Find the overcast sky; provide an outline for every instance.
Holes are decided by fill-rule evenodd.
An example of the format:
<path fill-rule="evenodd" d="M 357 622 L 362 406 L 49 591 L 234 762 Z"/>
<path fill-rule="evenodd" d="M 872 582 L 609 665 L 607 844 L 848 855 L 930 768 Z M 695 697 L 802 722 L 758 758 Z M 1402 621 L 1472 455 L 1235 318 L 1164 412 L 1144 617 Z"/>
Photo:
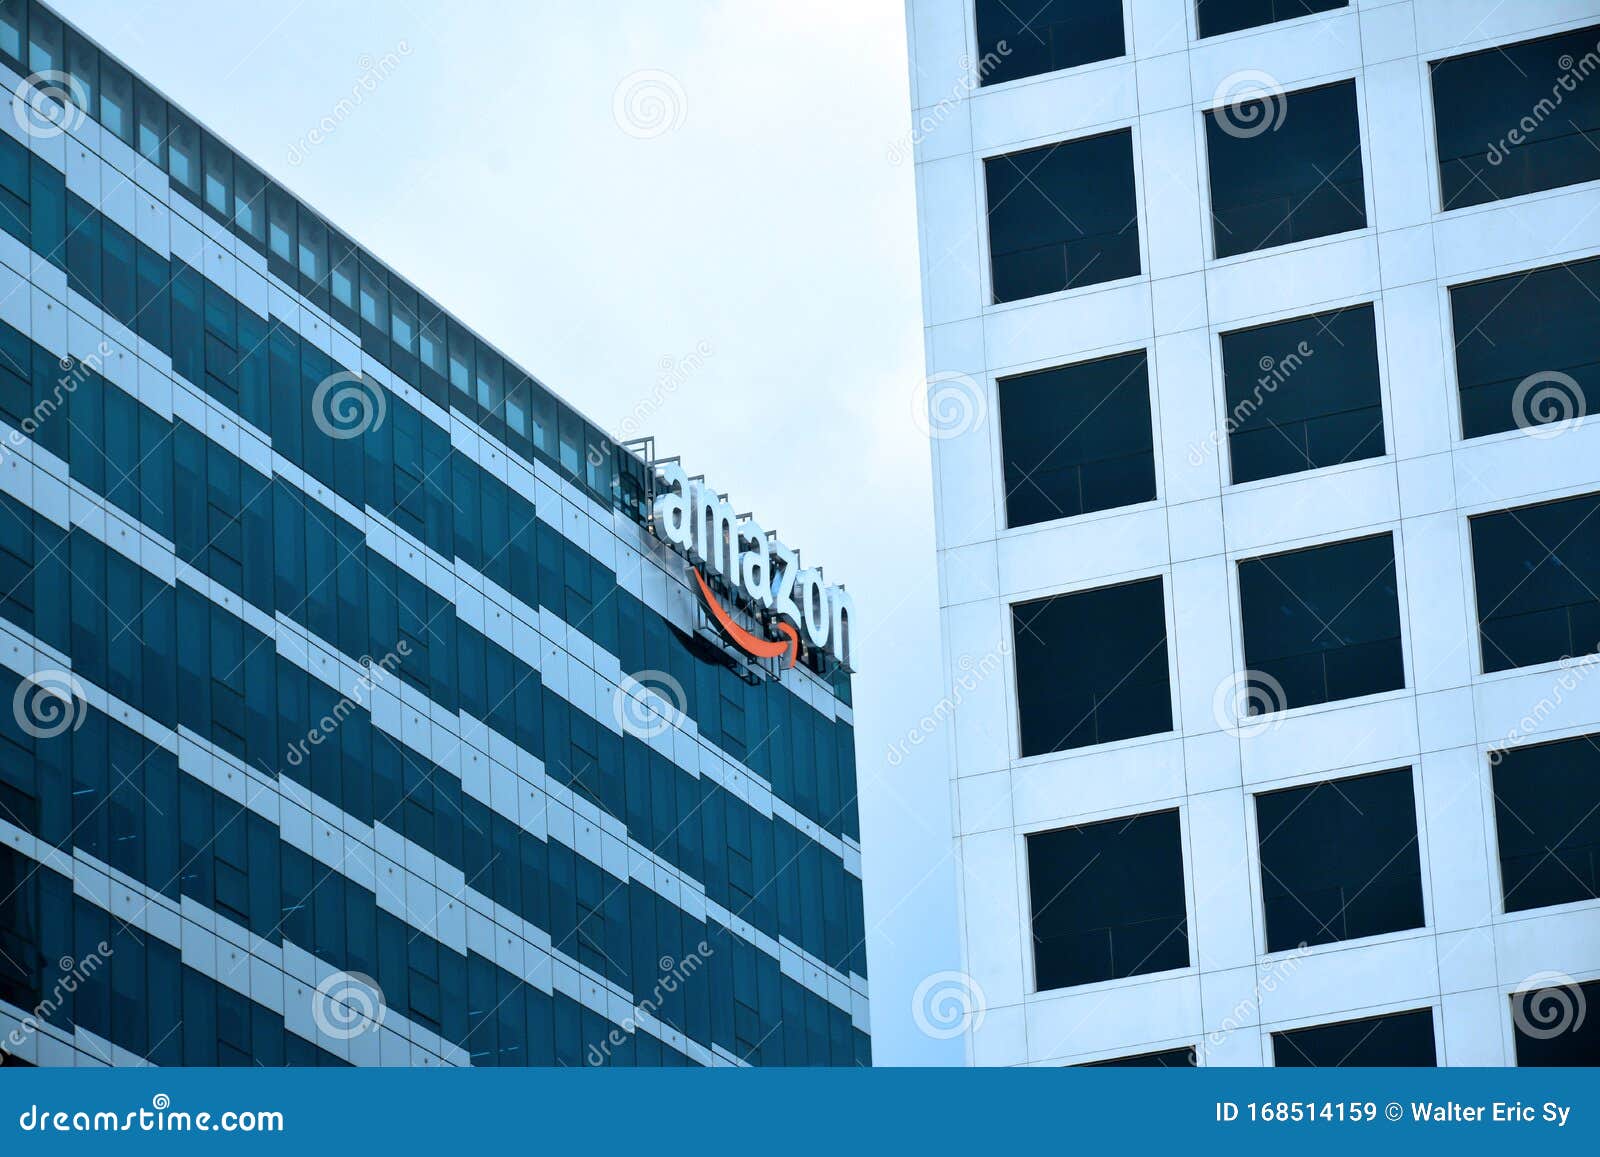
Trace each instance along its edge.
<path fill-rule="evenodd" d="M 911 996 L 924 976 L 958 966 L 946 770 L 937 738 L 892 767 L 886 751 L 942 697 L 928 448 L 911 415 L 923 381 L 913 178 L 906 152 L 911 129 L 901 0 L 710 0 L 499 3 L 459 0 L 274 4 L 217 0 L 54 0 L 69 19 L 601 425 L 617 430 L 650 398 L 641 431 L 709 479 L 853 593 L 859 614 L 856 717 L 875 1060 L 879 1063 L 960 1063 L 960 1041 L 932 1041 L 912 1023 Z"/>

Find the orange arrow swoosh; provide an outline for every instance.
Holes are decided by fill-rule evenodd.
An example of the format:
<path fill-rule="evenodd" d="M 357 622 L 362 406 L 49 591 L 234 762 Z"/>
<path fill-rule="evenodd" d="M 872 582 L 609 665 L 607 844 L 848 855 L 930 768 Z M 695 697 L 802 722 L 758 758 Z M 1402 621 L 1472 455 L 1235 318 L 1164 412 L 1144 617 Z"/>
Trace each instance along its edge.
<path fill-rule="evenodd" d="M 779 620 L 776 627 L 788 637 L 783 640 L 770 640 L 761 638 L 739 626 L 720 604 L 697 568 L 691 568 L 704 601 L 719 626 L 741 649 L 758 658 L 775 658 L 787 651 L 790 655 L 786 667 L 792 667 L 796 664 L 799 642 L 798 630 L 788 622 Z"/>

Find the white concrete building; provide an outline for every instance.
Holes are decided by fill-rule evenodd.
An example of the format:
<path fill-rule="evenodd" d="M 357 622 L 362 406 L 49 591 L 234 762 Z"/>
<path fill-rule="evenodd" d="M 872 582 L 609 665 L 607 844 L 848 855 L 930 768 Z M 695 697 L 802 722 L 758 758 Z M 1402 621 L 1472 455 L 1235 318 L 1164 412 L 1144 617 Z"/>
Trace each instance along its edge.
<path fill-rule="evenodd" d="M 1600 0 L 1201 1 L 907 0 L 943 628 L 949 679 L 960 687 L 950 772 L 966 973 L 970 976 L 969 1060 L 980 1065 L 1077 1064 L 1166 1052 L 1207 1065 L 1600 1063 L 1600 892 L 1596 885 L 1600 679 L 1590 679 L 1600 518 L 1587 521 L 1600 481 L 1596 340 L 1600 255 Z"/>

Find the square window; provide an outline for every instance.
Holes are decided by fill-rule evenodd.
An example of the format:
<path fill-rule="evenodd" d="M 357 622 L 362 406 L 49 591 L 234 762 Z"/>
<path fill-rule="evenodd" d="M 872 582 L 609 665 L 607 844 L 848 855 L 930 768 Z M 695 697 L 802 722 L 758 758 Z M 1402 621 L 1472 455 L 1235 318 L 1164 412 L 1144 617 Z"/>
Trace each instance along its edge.
<path fill-rule="evenodd" d="M 1445 211 L 1600 178 L 1600 152 L 1593 143 L 1600 129 L 1600 90 L 1587 82 L 1582 62 L 1600 49 L 1600 24 L 1583 29 L 1434 62 L 1430 65 L 1442 203 Z"/>
<path fill-rule="evenodd" d="M 1600 736 L 1588 735 L 1551 743 L 1520 747 L 1492 753 L 1496 827 L 1505 909 L 1509 912 L 1600 898 Z"/>
<path fill-rule="evenodd" d="M 1151 500 L 1157 496 L 1146 354 L 1138 352 L 1001 379 L 998 387 L 1008 526 L 1018 527 Z"/>
<path fill-rule="evenodd" d="M 1197 0 L 1198 35 L 1203 38 L 1272 24 L 1312 14 L 1341 9 L 1348 6 L 1348 0 Z"/>
<path fill-rule="evenodd" d="M 1434 1067 L 1437 1063 L 1432 1013 L 1429 1008 L 1349 1021 L 1272 1034 L 1275 1067 Z"/>
<path fill-rule="evenodd" d="M 1268 952 L 1371 936 L 1423 926 L 1424 918 L 1412 773 L 1409 768 L 1262 793 L 1255 797 Z"/>
<path fill-rule="evenodd" d="M 1510 998 L 1518 1067 L 1587 1067 L 1600 1065 L 1600 1019 L 1593 1010 L 1600 1005 L 1600 981 L 1578 983 L 1562 978 L 1553 978 L 1546 987 L 1513 993 Z"/>
<path fill-rule="evenodd" d="M 1027 848 L 1036 988 L 1041 991 L 1188 967 L 1190 963 L 1179 814 L 1174 809 L 1028 835 Z"/>
<path fill-rule="evenodd" d="M 993 301 L 1000 303 L 1135 276 L 1141 271 L 1130 129 L 985 159 Z"/>
<path fill-rule="evenodd" d="M 1026 757 L 1170 731 L 1172 725 L 1163 580 L 1159 577 L 1016 604 L 1012 609 L 1022 757 Z"/>
<path fill-rule="evenodd" d="M 1078 1067 L 1197 1067 L 1196 1049 L 1191 1047 L 1177 1049 L 1172 1049 L 1121 1057 L 1086 1063 Z"/>
<path fill-rule="evenodd" d="M 1480 637 L 1485 673 L 1548 662 L 1595 652 L 1600 643 L 1600 521 L 1600 495 L 1592 494 L 1470 518 Z"/>
<path fill-rule="evenodd" d="M 989 85 L 1119 57 L 1126 51 L 1121 0 L 975 0 L 975 19 L 980 57 L 979 84 Z"/>
<path fill-rule="evenodd" d="M 1238 484 L 1382 456 L 1386 452 L 1373 306 L 1363 305 L 1223 334 L 1220 338 L 1228 409 L 1226 421 L 1233 484 Z"/>
<path fill-rule="evenodd" d="M 1289 93 L 1265 92 L 1210 110 L 1205 116 L 1215 256 L 1221 258 L 1364 228 L 1367 224 L 1359 120 L 1353 80 Z"/>
<path fill-rule="evenodd" d="M 1589 259 L 1451 287 L 1450 297 L 1463 435 L 1468 438 L 1580 419 L 1587 413 L 1589 398 L 1600 398 L 1600 327 L 1595 326 L 1596 301 L 1600 299 L 1600 259 Z"/>
<path fill-rule="evenodd" d="M 1395 690 L 1405 685 L 1392 535 L 1384 534 L 1239 562 L 1240 601 L 1251 715 Z"/>

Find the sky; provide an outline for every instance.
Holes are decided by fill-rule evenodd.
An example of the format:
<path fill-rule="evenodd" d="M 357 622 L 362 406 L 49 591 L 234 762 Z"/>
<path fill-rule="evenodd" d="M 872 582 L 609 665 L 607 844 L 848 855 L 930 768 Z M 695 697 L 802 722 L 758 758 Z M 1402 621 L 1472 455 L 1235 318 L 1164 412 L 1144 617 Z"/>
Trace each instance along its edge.
<path fill-rule="evenodd" d="M 928 443 L 914 416 L 925 391 L 903 4 L 898 0 L 677 0 L 304 2 L 53 0 L 64 16 L 604 428 L 655 436 L 658 453 L 681 457 L 851 592 L 857 607 L 855 710 L 874 1055 L 876 1064 L 961 1064 L 962 1042 L 921 1033 L 911 1007 L 922 980 L 959 966 L 944 734 L 905 744 L 943 698 Z"/>

